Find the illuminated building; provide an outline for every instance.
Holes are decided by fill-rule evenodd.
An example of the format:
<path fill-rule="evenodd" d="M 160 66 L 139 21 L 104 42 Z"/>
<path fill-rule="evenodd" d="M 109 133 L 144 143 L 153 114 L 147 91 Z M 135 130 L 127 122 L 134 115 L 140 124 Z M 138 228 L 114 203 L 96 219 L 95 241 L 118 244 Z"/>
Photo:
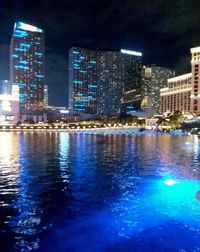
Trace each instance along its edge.
<path fill-rule="evenodd" d="M 11 82 L 14 84 L 19 86 L 20 112 L 20 116 L 24 118 L 28 115 L 40 114 L 44 107 L 44 42 L 44 35 L 43 30 L 34 26 L 20 22 L 15 23 L 13 35 L 11 40 L 10 51 L 10 68 Z"/>
<path fill-rule="evenodd" d="M 190 48 L 191 54 L 191 73 L 175 77 L 168 80 L 168 85 L 167 87 L 160 90 L 161 94 L 162 102 L 162 112 L 173 112 L 177 110 L 179 110 L 182 112 L 192 112 L 199 113 L 200 111 L 200 80 L 199 76 L 200 72 L 200 47 Z"/>
<path fill-rule="evenodd" d="M 0 125 L 15 125 L 19 120 L 19 89 L 18 85 L 12 85 L 11 93 L 1 93 L 0 96 Z"/>
<path fill-rule="evenodd" d="M 75 111 L 90 114 L 97 114 L 97 84 L 98 80 L 97 75 L 97 51 L 93 50 L 90 50 L 82 48 L 73 47 L 69 52 L 69 109 Z"/>
<path fill-rule="evenodd" d="M 191 100 L 190 104 L 191 106 L 191 112 L 200 112 L 200 47 L 194 47 L 196 48 L 191 48 L 191 50 L 190 50 L 192 55 L 191 64 L 192 79 L 191 82 L 192 83 Z"/>
<path fill-rule="evenodd" d="M 160 89 L 166 87 L 168 79 L 174 76 L 174 71 L 170 69 L 164 67 L 160 67 L 155 65 L 150 65 L 152 66 L 144 66 L 143 69 L 143 83 L 145 90 L 145 97 L 146 101 L 145 102 L 145 106 L 146 108 L 151 109 L 155 111 L 155 113 L 160 113 L 161 111 L 161 106 Z"/>
<path fill-rule="evenodd" d="M 174 112 L 178 110 L 182 112 L 190 112 L 190 99 L 192 88 L 191 82 L 192 76 L 191 72 L 190 74 L 186 74 L 172 78 L 168 80 L 168 86 L 160 90 L 161 100 L 161 105 L 162 113 L 169 112 Z"/>
<path fill-rule="evenodd" d="M 119 115 L 122 107 L 124 113 L 128 110 L 136 110 L 141 106 L 136 103 L 140 103 L 140 93 L 139 89 L 141 84 L 141 53 L 133 51 L 124 50 L 118 51 L 106 51 L 92 50 L 83 48 L 73 47 L 69 53 L 69 109 L 80 113 L 104 115 Z"/>
<path fill-rule="evenodd" d="M 142 77 L 141 73 L 142 68 L 141 63 L 141 59 L 142 53 L 138 52 L 121 49 L 122 65 L 122 84 L 123 92 L 121 100 L 121 112 L 122 114 L 133 113 L 141 109 L 142 93 Z"/>
<path fill-rule="evenodd" d="M 98 73 L 98 113 L 100 115 L 118 115 L 120 112 L 120 106 L 122 94 L 122 80 L 123 74 L 121 70 L 122 66 L 122 63 L 121 56 L 120 52 L 110 51 L 101 51 L 103 52 L 99 52 Z"/>
<path fill-rule="evenodd" d="M 44 107 L 47 108 L 48 106 L 48 85 L 44 85 Z"/>

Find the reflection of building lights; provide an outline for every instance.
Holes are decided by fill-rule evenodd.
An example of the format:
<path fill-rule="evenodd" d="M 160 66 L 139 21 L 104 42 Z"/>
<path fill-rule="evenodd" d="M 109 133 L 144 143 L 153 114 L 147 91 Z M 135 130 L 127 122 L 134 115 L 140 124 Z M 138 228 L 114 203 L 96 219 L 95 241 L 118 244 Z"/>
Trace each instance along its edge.
<path fill-rule="evenodd" d="M 165 184 L 169 186 L 172 186 L 176 184 L 180 184 L 180 182 L 172 179 L 168 179 L 164 181 L 164 185 Z"/>

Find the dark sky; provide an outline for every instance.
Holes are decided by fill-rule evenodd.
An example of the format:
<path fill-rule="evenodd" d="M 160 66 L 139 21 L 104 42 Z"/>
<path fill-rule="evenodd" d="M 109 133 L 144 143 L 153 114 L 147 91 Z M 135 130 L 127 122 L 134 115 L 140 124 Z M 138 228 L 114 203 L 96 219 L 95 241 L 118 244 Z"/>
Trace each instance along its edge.
<path fill-rule="evenodd" d="M 39 27 L 43 29 L 45 33 L 46 49 L 46 81 L 49 86 L 49 100 L 50 104 L 59 105 L 67 105 L 67 79 L 68 49 L 74 45 L 86 47 L 113 50 L 118 50 L 124 48 L 143 52 L 143 63 L 148 64 L 153 63 L 159 65 L 175 69 L 178 74 L 186 73 L 190 71 L 190 47 L 200 46 L 200 0 L 159 0 L 155 1 L 149 0 L 79 0 L 10 0 L 2 0 L 0 4 L 0 19 L 1 23 L 0 34 L 0 79 L 9 78 L 9 65 L 8 56 L 10 39 L 13 31 L 14 22 L 19 21 L 25 22 Z"/>

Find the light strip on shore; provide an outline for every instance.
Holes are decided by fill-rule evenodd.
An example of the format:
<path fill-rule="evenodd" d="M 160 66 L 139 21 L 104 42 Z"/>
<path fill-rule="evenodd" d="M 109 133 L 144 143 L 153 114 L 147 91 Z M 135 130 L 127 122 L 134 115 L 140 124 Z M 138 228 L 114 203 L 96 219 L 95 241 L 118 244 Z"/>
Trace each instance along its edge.
<path fill-rule="evenodd" d="M 134 51 L 122 49 L 121 48 L 120 52 L 126 54 L 138 56 L 142 56 L 142 54 L 143 53 Z"/>

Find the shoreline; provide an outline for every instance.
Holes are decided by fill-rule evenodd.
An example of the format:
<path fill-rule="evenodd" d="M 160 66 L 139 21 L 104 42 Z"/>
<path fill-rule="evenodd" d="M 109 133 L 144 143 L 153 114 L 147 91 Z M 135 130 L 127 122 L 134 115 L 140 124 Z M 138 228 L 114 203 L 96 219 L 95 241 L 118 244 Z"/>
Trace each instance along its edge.
<path fill-rule="evenodd" d="M 76 133 L 95 134 L 125 134 L 152 135 L 165 135 L 163 134 L 172 135 L 182 135 L 187 136 L 188 134 L 181 131 L 183 130 L 173 130 L 168 132 L 145 129 L 143 131 L 142 128 L 134 127 L 118 127 L 90 128 L 60 128 L 56 127 L 48 128 L 41 127 L 35 128 L 19 127 L 13 128 L 9 127 L 11 128 L 0 128 L 0 132 L 63 132 Z"/>

